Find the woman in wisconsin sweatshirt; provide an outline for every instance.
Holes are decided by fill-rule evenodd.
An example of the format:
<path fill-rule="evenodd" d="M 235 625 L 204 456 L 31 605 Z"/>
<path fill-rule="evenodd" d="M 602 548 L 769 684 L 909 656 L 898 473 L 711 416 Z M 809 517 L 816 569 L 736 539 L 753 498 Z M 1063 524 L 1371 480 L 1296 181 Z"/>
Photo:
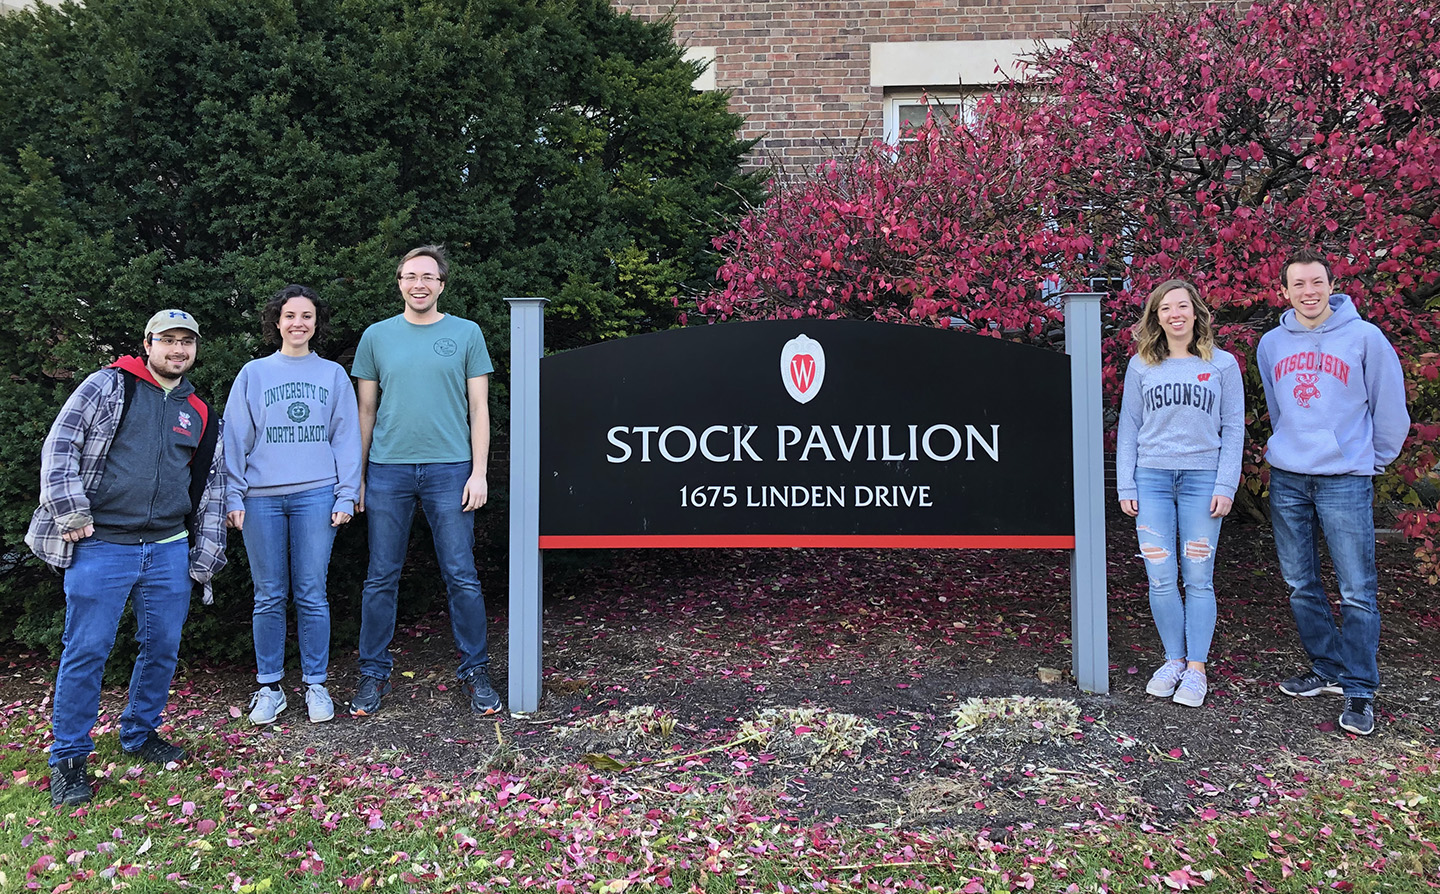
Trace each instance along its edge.
<path fill-rule="evenodd" d="M 1244 394 L 1238 362 L 1233 355 L 1215 347 L 1210 312 L 1192 283 L 1171 279 L 1152 291 L 1134 328 L 1137 349 L 1127 369 L 1117 436 L 1117 479 L 1120 508 L 1135 519 L 1140 551 L 1148 569 L 1151 611 L 1168 659 L 1148 681 L 1146 692 L 1191 707 L 1201 706 L 1208 691 L 1206 665 L 1218 613 L 1213 584 L 1214 558 L 1223 517 L 1230 511 L 1240 475 L 1244 430 Z M 1183 575 L 1184 599 L 1178 584 Z"/>
<path fill-rule="evenodd" d="M 312 723 L 333 719 L 333 702 L 327 690 L 330 626 L 326 581 L 335 530 L 352 518 L 360 484 L 361 452 L 356 395 L 343 367 L 316 354 L 310 344 L 326 334 L 329 309 L 309 287 L 289 284 L 262 308 L 262 331 L 267 341 L 281 346 L 273 355 L 246 363 L 233 384 L 225 410 L 226 507 L 228 524 L 242 532 L 254 582 L 253 632 L 260 689 L 252 695 L 250 719 L 255 724 L 270 724 L 288 705 L 283 685 L 287 602 L 294 597 L 306 706 Z"/>

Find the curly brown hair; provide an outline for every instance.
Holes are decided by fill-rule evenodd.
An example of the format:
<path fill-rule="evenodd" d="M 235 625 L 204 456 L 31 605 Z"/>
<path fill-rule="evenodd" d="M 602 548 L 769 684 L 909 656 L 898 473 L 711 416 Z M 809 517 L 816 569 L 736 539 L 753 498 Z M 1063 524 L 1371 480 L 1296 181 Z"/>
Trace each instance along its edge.
<path fill-rule="evenodd" d="M 290 284 L 278 291 L 264 306 L 261 311 L 262 335 L 265 342 L 271 345 L 281 345 L 281 339 L 278 327 L 281 313 L 285 304 L 292 298 L 302 297 L 311 301 L 315 308 L 315 329 L 311 339 L 312 348 L 323 342 L 328 334 L 330 317 L 330 310 L 328 304 L 321 300 L 316 292 L 306 285 Z"/>
<path fill-rule="evenodd" d="M 1207 361 L 1212 359 L 1214 348 L 1214 337 L 1211 311 L 1202 299 L 1196 285 L 1184 280 L 1172 279 L 1164 282 L 1154 288 L 1149 295 L 1140 318 L 1131 329 L 1136 345 L 1136 353 L 1152 366 L 1161 363 L 1170 355 L 1166 334 L 1158 318 L 1159 306 L 1165 295 L 1177 289 L 1184 290 L 1190 298 L 1196 316 L 1188 351 Z"/>

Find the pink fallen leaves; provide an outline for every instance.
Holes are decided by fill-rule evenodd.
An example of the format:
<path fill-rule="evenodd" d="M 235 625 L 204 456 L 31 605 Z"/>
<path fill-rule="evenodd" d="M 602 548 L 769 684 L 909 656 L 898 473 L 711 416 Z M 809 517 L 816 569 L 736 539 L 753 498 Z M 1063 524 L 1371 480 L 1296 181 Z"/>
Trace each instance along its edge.
<path fill-rule="evenodd" d="M 51 868 L 56 862 L 55 856 L 48 854 L 44 854 L 33 862 L 26 872 L 26 879 L 32 879 L 37 877 Z"/>
<path fill-rule="evenodd" d="M 1183 891 L 1205 886 L 1207 879 L 1193 871 L 1189 865 L 1183 868 L 1174 870 L 1161 877 L 1162 881 L 1167 888 Z"/>

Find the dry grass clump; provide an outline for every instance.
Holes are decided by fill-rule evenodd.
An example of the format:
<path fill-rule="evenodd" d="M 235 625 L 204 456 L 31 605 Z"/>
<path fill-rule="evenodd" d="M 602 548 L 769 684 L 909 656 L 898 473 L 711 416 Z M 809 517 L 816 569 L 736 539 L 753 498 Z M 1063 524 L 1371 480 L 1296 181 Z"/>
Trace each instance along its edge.
<path fill-rule="evenodd" d="M 832 757 L 857 757 L 864 746 L 882 734 L 879 727 L 855 715 L 814 707 L 765 708 L 752 719 L 742 722 L 737 740 L 754 742 L 761 747 L 794 756 L 806 756 L 812 766 Z"/>
<path fill-rule="evenodd" d="M 1060 698 L 1023 696 L 969 698 L 953 712 L 954 728 L 941 737 L 969 740 L 992 738 L 1011 742 L 1058 743 L 1072 742 L 1079 731 L 1079 708 L 1073 701 Z"/>
<path fill-rule="evenodd" d="M 626 711 L 610 710 L 604 713 L 580 719 L 556 730 L 560 737 L 582 738 L 591 741 L 608 741 L 628 747 L 633 747 L 640 742 L 667 739 L 672 735 L 676 726 L 675 716 L 651 706 L 642 705 L 633 707 Z"/>

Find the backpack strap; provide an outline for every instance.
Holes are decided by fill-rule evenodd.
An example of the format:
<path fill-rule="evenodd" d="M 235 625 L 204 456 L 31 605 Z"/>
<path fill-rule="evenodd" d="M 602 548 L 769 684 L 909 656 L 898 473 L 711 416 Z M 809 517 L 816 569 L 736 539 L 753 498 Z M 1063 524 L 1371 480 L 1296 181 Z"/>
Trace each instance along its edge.
<path fill-rule="evenodd" d="M 122 369 L 119 373 L 123 383 L 123 391 L 121 412 L 116 424 L 115 432 L 119 432 L 132 405 L 138 379 L 134 374 Z"/>

